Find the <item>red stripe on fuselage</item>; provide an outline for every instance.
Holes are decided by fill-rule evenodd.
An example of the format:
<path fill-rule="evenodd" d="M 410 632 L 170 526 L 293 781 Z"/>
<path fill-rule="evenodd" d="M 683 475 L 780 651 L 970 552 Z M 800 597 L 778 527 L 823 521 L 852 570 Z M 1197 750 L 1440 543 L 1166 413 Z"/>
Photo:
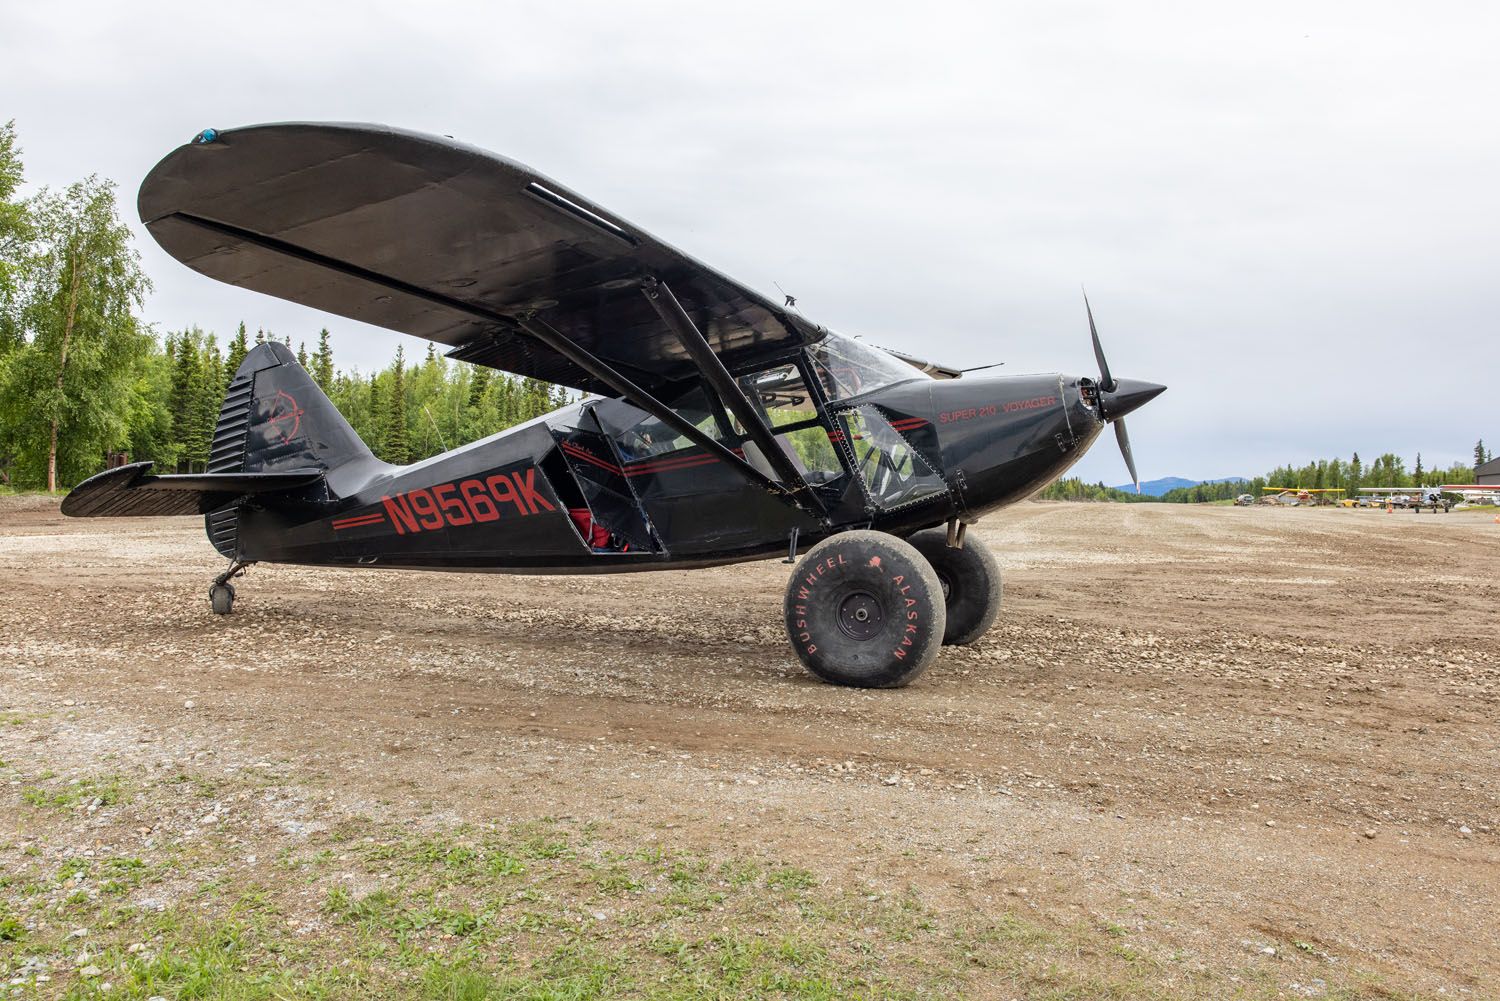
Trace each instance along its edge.
<path fill-rule="evenodd" d="M 332 529 L 337 530 L 359 527 L 364 527 L 385 522 L 386 518 L 384 513 L 375 513 L 336 520 L 332 522 Z"/>
<path fill-rule="evenodd" d="M 565 454 L 618 474 L 622 473 L 621 467 L 597 456 L 588 450 L 568 442 L 559 443 Z"/>
<path fill-rule="evenodd" d="M 565 440 L 559 444 L 566 455 L 614 473 L 629 477 L 653 473 L 662 473 L 720 462 L 719 458 L 713 454 L 699 451 L 686 455 L 669 456 L 661 458 L 649 458 L 629 463 L 622 467 L 602 459 L 590 451 Z M 743 449 L 734 448 L 733 453 L 743 458 Z"/>
<path fill-rule="evenodd" d="M 713 455 L 698 454 L 678 458 L 651 462 L 629 467 L 624 471 L 627 478 L 646 474 L 670 472 L 679 469 L 718 463 L 719 459 Z"/>

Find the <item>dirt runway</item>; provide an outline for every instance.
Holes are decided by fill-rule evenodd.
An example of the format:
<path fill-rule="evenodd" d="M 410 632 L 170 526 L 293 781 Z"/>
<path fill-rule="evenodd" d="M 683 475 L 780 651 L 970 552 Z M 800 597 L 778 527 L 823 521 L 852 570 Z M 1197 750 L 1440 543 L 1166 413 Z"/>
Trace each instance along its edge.
<path fill-rule="evenodd" d="M 0 737 L 0 759 L 62 774 L 153 768 L 161 757 L 232 770 L 267 761 L 316 792 L 317 812 L 374 815 L 416 827 L 550 816 L 605 822 L 618 840 L 638 833 L 711 854 L 753 850 L 871 895 L 913 892 L 938 913 L 981 919 L 1019 909 L 1042 922 L 1105 921 L 1144 955 L 1227 979 L 1260 978 L 1288 996 L 1317 996 L 1337 984 L 1375 996 L 1500 996 L 1500 528 L 1489 516 L 1162 505 L 1024 503 L 975 526 L 1005 571 L 1005 609 L 995 631 L 973 647 L 950 650 L 910 689 L 872 692 L 825 687 L 801 671 L 782 633 L 779 601 L 789 568 L 775 561 L 702 571 L 603 577 L 525 577 L 253 567 L 231 617 L 210 614 L 205 586 L 222 565 L 192 520 L 69 521 L 43 500 L 0 499 L 0 710 L 13 718 Z M 38 823 L 12 795 L 0 804 L 0 860 Z M 1011 997 L 976 971 L 964 993 Z"/>

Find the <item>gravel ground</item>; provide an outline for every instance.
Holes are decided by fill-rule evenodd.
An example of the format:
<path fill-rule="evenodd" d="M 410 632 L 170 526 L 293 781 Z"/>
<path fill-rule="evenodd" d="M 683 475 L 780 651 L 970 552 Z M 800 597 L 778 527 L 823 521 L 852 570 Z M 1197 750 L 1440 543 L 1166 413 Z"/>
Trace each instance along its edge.
<path fill-rule="evenodd" d="M 825 687 L 801 671 L 781 631 L 779 602 L 788 569 L 775 561 L 699 571 L 601 577 L 519 577 L 257 566 L 241 581 L 234 615 L 212 616 L 205 587 L 222 564 L 190 519 L 68 521 L 46 499 L 0 498 L 0 741 L 0 758 L 28 773 L 149 775 L 186 767 L 219 777 L 273 775 L 280 794 L 214 802 L 209 815 L 254 814 L 236 839 L 248 857 L 352 815 L 423 829 L 550 817 L 606 824 L 616 841 L 654 840 L 709 854 L 753 851 L 872 895 L 914 893 L 937 914 L 978 922 L 1018 910 L 1042 922 L 1104 921 L 1140 951 L 1213 976 L 1260 978 L 1288 996 L 1319 996 L 1357 971 L 1371 996 L 1500 996 L 1500 615 L 1500 526 L 1487 515 L 1156 505 L 1021 504 L 972 529 L 998 553 L 1006 578 L 1003 619 L 978 645 L 949 651 L 910 689 L 872 692 Z M 103 828 L 111 805 L 85 801 L 62 829 L 18 799 L 19 777 L 0 801 L 0 864 L 15 864 L 39 824 L 55 839 L 141 841 L 222 822 L 167 809 L 134 832 Z M 1009 998 L 1014 988 L 975 973 L 966 993 Z"/>

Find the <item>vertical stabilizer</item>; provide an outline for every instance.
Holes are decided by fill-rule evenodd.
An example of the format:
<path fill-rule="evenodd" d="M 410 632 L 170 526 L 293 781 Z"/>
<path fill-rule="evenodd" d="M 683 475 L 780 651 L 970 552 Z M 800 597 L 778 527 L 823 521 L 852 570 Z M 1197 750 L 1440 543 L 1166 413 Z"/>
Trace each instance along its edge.
<path fill-rule="evenodd" d="M 371 464 L 379 462 L 286 346 L 271 340 L 249 351 L 230 383 L 216 424 L 207 470 L 211 473 L 260 473 L 316 468 L 331 472 L 352 463 Z M 210 541 L 221 554 L 233 559 L 237 550 L 238 504 L 207 514 L 206 528 Z"/>

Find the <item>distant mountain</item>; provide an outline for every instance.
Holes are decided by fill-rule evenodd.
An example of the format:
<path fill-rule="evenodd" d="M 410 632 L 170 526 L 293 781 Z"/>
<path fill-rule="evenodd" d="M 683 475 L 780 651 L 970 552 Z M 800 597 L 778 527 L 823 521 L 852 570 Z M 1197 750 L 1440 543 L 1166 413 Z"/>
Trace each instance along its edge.
<path fill-rule="evenodd" d="M 1164 477 L 1153 480 L 1144 481 L 1140 484 L 1141 494 L 1158 497 L 1162 496 L 1169 491 L 1181 487 L 1191 487 L 1203 483 L 1244 482 L 1245 478 L 1241 477 L 1229 477 L 1206 480 L 1193 480 L 1180 477 Z M 1115 488 L 1120 490 L 1133 493 L 1135 488 L 1133 484 L 1126 483 Z"/>

